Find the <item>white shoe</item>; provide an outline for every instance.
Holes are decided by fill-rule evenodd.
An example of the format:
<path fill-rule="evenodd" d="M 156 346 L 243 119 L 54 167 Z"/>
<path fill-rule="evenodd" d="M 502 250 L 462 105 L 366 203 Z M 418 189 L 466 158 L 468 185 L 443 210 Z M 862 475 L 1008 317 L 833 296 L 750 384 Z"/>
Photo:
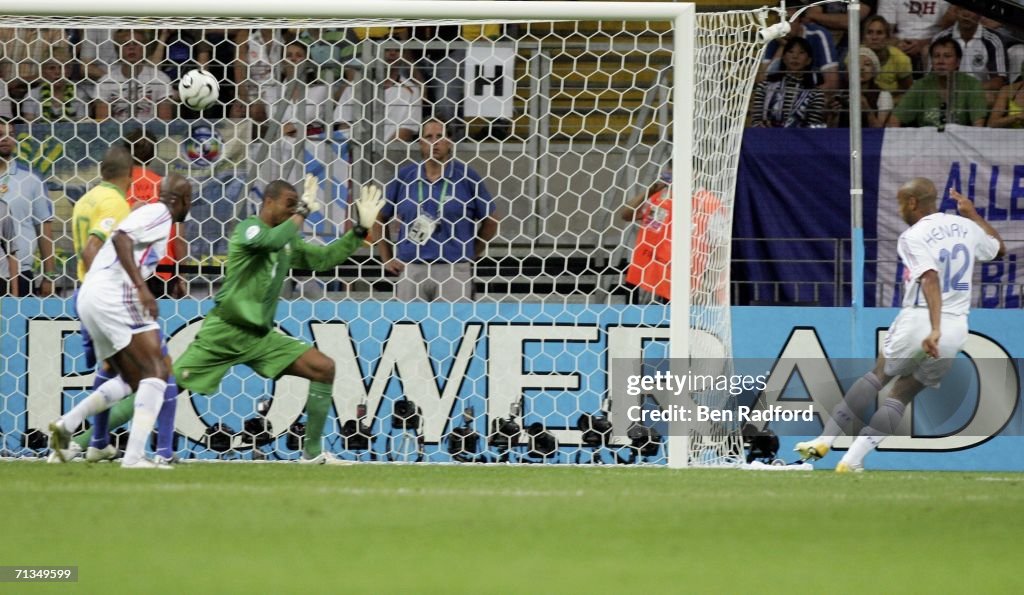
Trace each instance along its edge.
<path fill-rule="evenodd" d="M 309 458 L 308 459 L 304 452 L 302 456 L 299 460 L 299 464 L 318 465 L 332 465 L 345 466 L 354 465 L 354 462 L 341 459 L 331 453 L 323 451 L 315 457 Z"/>
<path fill-rule="evenodd" d="M 70 442 L 67 449 L 62 449 L 61 454 L 52 449 L 47 458 L 47 463 L 58 464 L 66 462 L 78 457 L 81 453 L 81 447 L 75 442 Z"/>
<path fill-rule="evenodd" d="M 90 446 L 87 448 L 86 455 L 86 461 L 92 463 L 112 460 L 117 458 L 118 452 L 117 448 L 113 444 L 109 444 L 102 449 Z"/>
<path fill-rule="evenodd" d="M 71 434 L 65 427 L 62 419 L 59 418 L 49 424 L 50 438 L 49 444 L 51 451 L 51 455 L 56 455 L 57 462 L 63 463 L 70 460 L 67 455 L 70 450 L 70 442 Z"/>
<path fill-rule="evenodd" d="M 176 455 L 171 457 L 172 458 L 167 458 L 160 455 L 155 455 L 153 459 L 153 463 L 161 464 L 169 466 L 175 466 L 180 462 Z"/>
<path fill-rule="evenodd" d="M 133 463 L 128 463 L 122 460 L 121 467 L 123 469 L 161 469 L 168 470 L 173 469 L 173 466 L 164 463 L 153 461 L 145 458 L 141 458 Z"/>

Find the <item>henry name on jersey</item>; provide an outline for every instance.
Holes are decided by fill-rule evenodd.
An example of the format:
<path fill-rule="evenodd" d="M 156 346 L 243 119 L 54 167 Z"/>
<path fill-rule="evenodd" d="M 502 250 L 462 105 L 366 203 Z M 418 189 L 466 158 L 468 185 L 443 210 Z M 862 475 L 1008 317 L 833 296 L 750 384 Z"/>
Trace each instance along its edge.
<path fill-rule="evenodd" d="M 962 239 L 968 237 L 969 233 L 967 226 L 954 222 L 946 224 L 938 221 L 924 231 L 923 235 L 925 243 L 931 245 L 935 244 L 946 238 L 957 238 Z"/>

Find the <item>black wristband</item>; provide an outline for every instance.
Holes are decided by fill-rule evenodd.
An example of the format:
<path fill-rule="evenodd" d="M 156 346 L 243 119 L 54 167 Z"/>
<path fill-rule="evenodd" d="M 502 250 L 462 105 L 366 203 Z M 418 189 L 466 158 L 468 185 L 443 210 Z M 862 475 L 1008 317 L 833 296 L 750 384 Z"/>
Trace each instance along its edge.
<path fill-rule="evenodd" d="M 356 224 L 351 230 L 353 234 L 357 237 L 362 238 L 366 238 L 368 234 L 368 229 L 358 224 Z"/>

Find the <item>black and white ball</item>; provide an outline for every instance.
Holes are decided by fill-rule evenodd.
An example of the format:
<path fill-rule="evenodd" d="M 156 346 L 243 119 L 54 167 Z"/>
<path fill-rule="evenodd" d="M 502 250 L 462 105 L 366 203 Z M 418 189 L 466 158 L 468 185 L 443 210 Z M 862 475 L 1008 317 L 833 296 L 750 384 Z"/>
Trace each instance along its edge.
<path fill-rule="evenodd" d="M 180 101 L 187 107 L 197 111 L 201 111 L 212 105 L 219 99 L 219 82 L 210 72 L 203 69 L 197 69 L 188 72 L 181 77 L 178 86 L 178 93 Z"/>

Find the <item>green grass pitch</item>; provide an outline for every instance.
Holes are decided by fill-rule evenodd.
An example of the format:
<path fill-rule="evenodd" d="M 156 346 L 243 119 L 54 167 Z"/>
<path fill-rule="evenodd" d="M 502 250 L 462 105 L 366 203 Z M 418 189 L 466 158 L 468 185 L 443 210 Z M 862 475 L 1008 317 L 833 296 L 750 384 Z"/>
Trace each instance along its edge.
<path fill-rule="evenodd" d="M 1024 474 L 871 472 L 841 477 L 824 471 L 779 473 L 730 470 L 671 470 L 650 468 L 360 465 L 347 467 L 307 467 L 294 464 L 186 464 L 173 471 L 123 471 L 115 465 L 0 463 L 0 565 L 78 565 L 78 584 L 0 585 L 0 592 L 165 593 L 720 593 L 1024 593 Z"/>

